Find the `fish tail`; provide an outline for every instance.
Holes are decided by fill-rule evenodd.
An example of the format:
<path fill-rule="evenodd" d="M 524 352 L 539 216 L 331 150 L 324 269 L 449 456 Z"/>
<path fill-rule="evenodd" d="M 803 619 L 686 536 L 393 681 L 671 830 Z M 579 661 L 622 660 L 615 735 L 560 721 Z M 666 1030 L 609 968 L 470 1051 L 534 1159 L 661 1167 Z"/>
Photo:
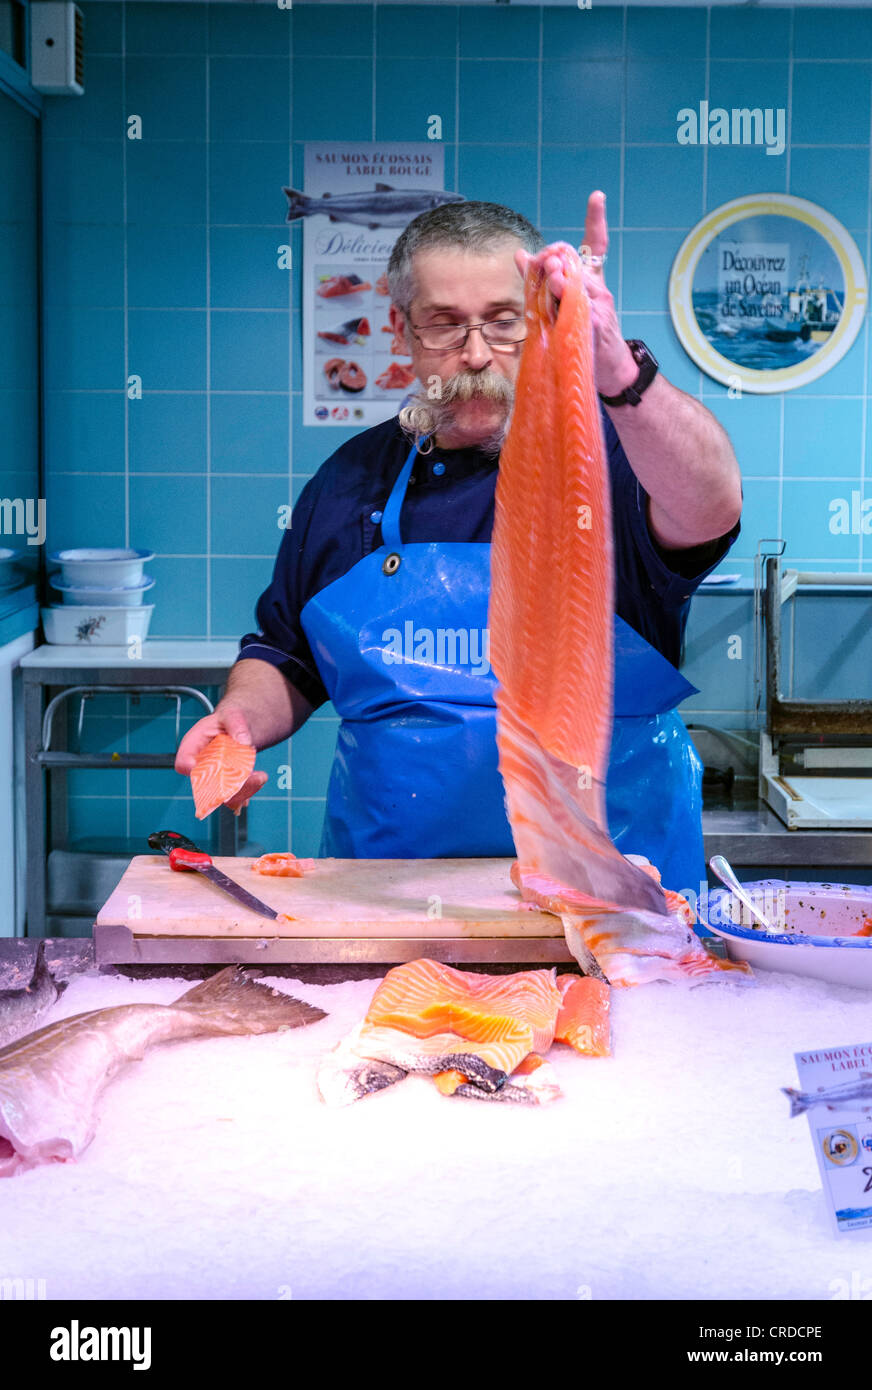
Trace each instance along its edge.
<path fill-rule="evenodd" d="M 293 188 L 283 187 L 283 191 L 287 196 L 289 205 L 286 220 L 290 222 L 304 216 L 309 200 L 308 196 L 301 191 Z"/>
<path fill-rule="evenodd" d="M 33 974 L 28 989 L 33 991 L 45 984 L 50 983 L 54 988 L 58 998 L 66 988 L 67 981 L 58 982 L 53 975 L 45 960 L 46 939 L 42 938 L 39 943 Z"/>
<path fill-rule="evenodd" d="M 216 1033 L 241 1034 L 261 1034 L 304 1025 L 326 1017 L 324 1011 L 251 979 L 236 965 L 220 971 L 187 991 L 168 1007 L 201 1016 Z"/>
<path fill-rule="evenodd" d="M 35 964 L 33 974 L 28 988 L 32 990 L 37 987 L 47 978 L 52 979 L 51 974 L 45 962 L 45 947 L 46 943 L 45 938 L 41 938 L 36 955 Z"/>
<path fill-rule="evenodd" d="M 809 1108 L 807 1100 L 803 1093 L 793 1088 L 781 1088 L 783 1092 L 788 1098 L 790 1102 L 790 1117 L 792 1118 L 804 1112 Z"/>

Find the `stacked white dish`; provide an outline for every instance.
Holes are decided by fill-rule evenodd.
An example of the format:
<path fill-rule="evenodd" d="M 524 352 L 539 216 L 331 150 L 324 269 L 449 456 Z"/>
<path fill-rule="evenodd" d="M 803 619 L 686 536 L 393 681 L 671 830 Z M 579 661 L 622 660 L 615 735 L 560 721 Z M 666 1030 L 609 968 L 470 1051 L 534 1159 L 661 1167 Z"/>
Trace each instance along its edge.
<path fill-rule="evenodd" d="M 154 552 L 120 548 L 89 548 L 55 551 L 48 560 L 61 566 L 60 578 L 56 575 L 49 581 L 61 596 L 61 603 L 41 609 L 46 642 L 67 645 L 124 645 L 134 638 L 145 640 L 154 606 L 143 602 L 145 593 L 154 585 L 154 579 L 143 574 L 144 563 L 154 558 Z"/>

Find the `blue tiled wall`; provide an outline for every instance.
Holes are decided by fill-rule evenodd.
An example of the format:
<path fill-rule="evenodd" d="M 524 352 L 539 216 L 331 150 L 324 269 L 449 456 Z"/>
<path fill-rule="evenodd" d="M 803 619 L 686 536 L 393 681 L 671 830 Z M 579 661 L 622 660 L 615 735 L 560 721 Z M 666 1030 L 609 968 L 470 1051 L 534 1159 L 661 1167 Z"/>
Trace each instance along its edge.
<path fill-rule="evenodd" d="M 32 591 L 23 588 L 32 582 L 38 551 L 27 539 L 26 522 L 38 518 L 34 505 L 39 497 L 39 453 L 37 268 L 38 121 L 7 93 L 0 91 L 0 498 L 19 500 L 29 508 L 3 514 L 0 523 L 0 549 L 15 552 L 0 563 L 0 602 L 5 612 L 32 604 Z"/>
<path fill-rule="evenodd" d="M 828 502 L 868 488 L 868 321 L 844 361 L 819 381 L 785 396 L 733 399 L 695 367 L 675 339 L 667 311 L 666 283 L 673 258 L 688 229 L 709 209 L 741 193 L 773 189 L 811 198 L 842 219 L 868 257 L 870 230 L 870 93 L 872 89 L 872 15 L 852 9 L 659 9 L 370 5 L 114 4 L 84 2 L 88 82 L 84 99 L 46 99 L 44 130 L 48 513 L 50 545 L 136 543 L 157 550 L 154 636 L 236 637 L 247 628 L 279 541 L 276 513 L 348 433 L 307 429 L 300 420 L 301 329 L 296 274 L 276 270 L 276 246 L 290 235 L 299 267 L 300 229 L 286 225 L 282 183 L 301 181 L 303 142 L 310 139 L 424 138 L 429 113 L 444 117 L 446 184 L 469 197 L 507 201 L 535 221 L 548 239 L 581 240 L 587 193 L 597 185 L 607 192 L 611 240 L 608 275 L 627 335 L 646 338 L 673 383 L 706 401 L 734 439 L 745 480 L 745 529 L 726 566 L 749 579 L 758 538 L 785 534 L 788 562 L 807 568 L 859 568 L 870 560 L 863 534 L 831 535 Z M 705 655 L 706 633 L 748 627 L 748 595 L 699 597 L 687 641 L 691 675 L 719 691 L 716 711 L 706 689 L 693 706 L 734 725 L 747 721 L 750 659 L 722 671 L 717 647 Z M 676 111 L 705 97 L 726 105 L 787 106 L 791 140 L 780 158 L 754 147 L 680 147 L 675 143 Z M 333 728 L 324 715 L 295 740 L 293 801 L 279 793 L 251 817 L 274 847 L 292 824 L 295 850 L 313 852 Z M 820 649 L 814 640 L 796 649 L 805 685 L 818 671 Z M 124 384 L 131 373 L 143 377 L 144 398 L 128 401 Z M 126 120 L 135 113 L 144 121 L 141 141 L 126 138 Z"/>

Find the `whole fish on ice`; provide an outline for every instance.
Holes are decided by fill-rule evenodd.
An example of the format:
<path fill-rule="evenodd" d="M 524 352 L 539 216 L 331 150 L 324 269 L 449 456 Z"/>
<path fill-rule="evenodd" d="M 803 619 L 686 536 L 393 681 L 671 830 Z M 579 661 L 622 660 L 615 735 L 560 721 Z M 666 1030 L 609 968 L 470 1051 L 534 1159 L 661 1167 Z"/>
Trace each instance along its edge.
<path fill-rule="evenodd" d="M 851 1081 L 815 1092 L 805 1092 L 792 1088 L 781 1088 L 790 1101 L 792 1118 L 817 1106 L 825 1106 L 833 1110 L 855 1105 L 864 1106 L 872 1112 L 872 1073 L 864 1071 Z"/>
<path fill-rule="evenodd" d="M 465 201 L 462 195 L 444 190 L 413 188 L 398 189 L 379 181 L 373 190 L 337 195 L 326 193 L 318 199 L 293 188 L 283 187 L 289 203 L 287 221 L 315 215 L 324 215 L 334 222 L 346 222 L 364 225 L 371 229 L 383 226 L 402 227 L 419 214 L 443 204 Z"/>
<path fill-rule="evenodd" d="M 44 938 L 39 943 L 34 970 L 29 984 L 22 988 L 0 991 L 0 1048 L 33 1030 L 36 1020 L 52 1006 L 66 987 L 66 982 L 58 983 L 52 975 L 45 961 L 46 942 Z"/>
<path fill-rule="evenodd" d="M 263 1034 L 301 1026 L 327 1016 L 323 1011 L 250 979 L 235 965 L 190 989 L 170 1005 L 131 1004 L 95 1010 L 53 1023 L 0 1050 L 0 1177 L 8 1177 L 48 1162 L 76 1160 L 92 1141 L 97 1127 L 97 1103 L 103 1090 L 126 1063 L 140 1060 L 153 1046 L 203 1037 Z"/>

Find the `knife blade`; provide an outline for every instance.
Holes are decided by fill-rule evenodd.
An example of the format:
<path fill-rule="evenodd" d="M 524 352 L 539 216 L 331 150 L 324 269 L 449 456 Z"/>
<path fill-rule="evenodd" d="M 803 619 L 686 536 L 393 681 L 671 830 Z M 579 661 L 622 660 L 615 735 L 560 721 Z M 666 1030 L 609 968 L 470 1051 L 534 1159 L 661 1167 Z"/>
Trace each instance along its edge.
<path fill-rule="evenodd" d="M 243 906 L 273 920 L 278 919 L 281 914 L 249 892 L 216 867 L 208 854 L 199 850 L 187 837 L 171 830 L 151 833 L 148 838 L 149 847 L 167 854 L 171 868 L 175 871 L 193 871 L 199 873 Z"/>

